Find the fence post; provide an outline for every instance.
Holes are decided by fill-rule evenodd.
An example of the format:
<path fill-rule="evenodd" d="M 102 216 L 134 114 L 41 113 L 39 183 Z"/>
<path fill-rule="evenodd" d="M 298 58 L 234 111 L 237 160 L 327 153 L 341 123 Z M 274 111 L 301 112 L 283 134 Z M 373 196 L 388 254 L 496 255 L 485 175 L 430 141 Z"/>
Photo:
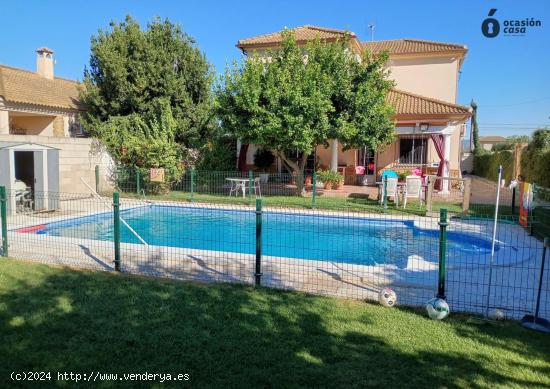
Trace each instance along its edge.
<path fill-rule="evenodd" d="M 426 203 L 427 207 L 427 212 L 430 213 L 432 212 L 433 205 L 432 203 L 434 187 L 435 180 L 432 180 L 429 175 L 427 179 L 428 181 L 428 187 Z"/>
<path fill-rule="evenodd" d="M 511 209 L 511 214 L 512 216 L 515 215 L 515 211 L 516 195 L 516 188 L 515 185 L 512 189 Z"/>
<path fill-rule="evenodd" d="M 467 214 L 469 210 L 471 193 L 471 180 L 472 179 L 468 178 L 464 180 L 464 190 L 463 199 L 462 210 L 463 214 Z"/>
<path fill-rule="evenodd" d="M 140 172 L 138 168 L 136 166 L 135 170 L 136 180 L 136 192 L 138 195 L 141 191 Z"/>
<path fill-rule="evenodd" d="M 384 209 L 387 209 L 387 198 L 388 200 L 387 191 L 387 175 L 384 175 L 383 180 L 383 201 Z"/>
<path fill-rule="evenodd" d="M 440 228 L 439 251 L 439 263 L 438 290 L 437 297 L 442 299 L 446 299 L 445 292 L 446 263 L 446 248 L 447 232 L 446 230 L 448 225 L 447 216 L 447 209 L 441 207 L 440 212 L 440 219 L 439 223 Z"/>
<path fill-rule="evenodd" d="M 253 180 L 253 174 L 252 170 L 249 170 L 249 200 L 250 204 L 252 200 Z"/>
<path fill-rule="evenodd" d="M 4 186 L 0 186 L 0 212 L 1 222 L 2 244 L 2 256 L 7 257 L 8 255 L 8 248 L 7 225 L 7 199 L 6 190 Z"/>
<path fill-rule="evenodd" d="M 113 196 L 113 228 L 114 250 L 114 257 L 115 271 L 120 271 L 120 208 L 119 193 L 114 191 Z"/>
<path fill-rule="evenodd" d="M 100 192 L 99 183 L 99 165 L 96 165 L 95 168 L 95 189 L 96 193 L 98 193 Z"/>
<path fill-rule="evenodd" d="M 316 172 L 314 171 L 312 175 L 312 208 L 315 209 L 316 207 L 317 181 Z"/>
<path fill-rule="evenodd" d="M 528 220 L 529 232 L 529 236 L 533 236 L 534 230 L 535 219 L 534 212 L 534 208 L 535 207 L 531 206 L 528 211 Z M 535 201 L 536 197 L 536 184 L 532 183 L 533 202 Z"/>
<path fill-rule="evenodd" d="M 191 168 L 190 177 L 191 175 L 190 180 L 190 201 L 193 202 L 194 200 L 194 196 L 195 178 L 195 170 Z"/>
<path fill-rule="evenodd" d="M 256 200 L 256 250 L 255 273 L 255 285 L 260 287 L 261 283 L 261 279 L 262 275 L 261 269 L 262 247 L 262 200 L 258 198 Z"/>

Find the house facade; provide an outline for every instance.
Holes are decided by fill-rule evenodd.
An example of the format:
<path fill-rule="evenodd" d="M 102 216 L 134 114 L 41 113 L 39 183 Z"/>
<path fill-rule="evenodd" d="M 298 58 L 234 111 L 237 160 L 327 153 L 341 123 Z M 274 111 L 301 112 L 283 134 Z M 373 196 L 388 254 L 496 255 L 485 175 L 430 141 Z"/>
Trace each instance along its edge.
<path fill-rule="evenodd" d="M 504 137 L 500 136 L 483 136 L 479 137 L 479 143 L 482 148 L 487 151 L 492 151 L 494 146 L 498 144 L 504 143 L 508 140 Z"/>
<path fill-rule="evenodd" d="M 456 104 L 460 69 L 467 53 L 466 46 L 455 44 L 409 39 L 367 42 L 361 42 L 353 32 L 313 26 L 294 27 L 293 31 L 298 45 L 305 45 L 308 41 L 317 38 L 327 43 L 347 39 L 350 49 L 358 55 L 367 50 L 376 55 L 384 51 L 389 53 L 387 68 L 396 85 L 387 97 L 396 112 L 394 117 L 396 137 L 395 141 L 381 150 L 355 149 L 344 151 L 337 139 L 331 140 L 328 148 L 319 145 L 316 150 L 316 164 L 322 168 L 329 168 L 345 173 L 345 184 L 354 184 L 356 167 L 365 166 L 367 182 L 374 183 L 385 168 L 400 171 L 409 171 L 417 167 L 422 168 L 424 174 L 438 174 L 445 177 L 460 177 L 461 145 L 465 130 L 465 122 L 471 117 L 469 108 Z M 253 54 L 266 55 L 267 51 L 280 46 L 282 39 L 280 31 L 240 40 L 236 46 L 246 55 Z M 254 146 L 246 148 L 246 165 L 253 164 Z"/>
<path fill-rule="evenodd" d="M 54 73 L 54 51 L 44 47 L 36 50 L 36 71 L 31 71 L 0 64 L 0 184 L 8 189 L 13 188 L 16 182 L 23 183 L 34 192 L 46 192 L 89 193 L 89 189 L 83 184 L 82 179 L 94 186 L 97 166 L 99 166 L 100 176 L 103 185 L 108 185 L 107 174 L 111 165 L 111 160 L 105 153 L 95 152 L 94 141 L 83 134 L 79 122 L 79 114 L 83 108 L 78 102 L 79 86 L 78 82 L 57 77 Z M 49 208 L 46 203 L 43 208 Z"/>

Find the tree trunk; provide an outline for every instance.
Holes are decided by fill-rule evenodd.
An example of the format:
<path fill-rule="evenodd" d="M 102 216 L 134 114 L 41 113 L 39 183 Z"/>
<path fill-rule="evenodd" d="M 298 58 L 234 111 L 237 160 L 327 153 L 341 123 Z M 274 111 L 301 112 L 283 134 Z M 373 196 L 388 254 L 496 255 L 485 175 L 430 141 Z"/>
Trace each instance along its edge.
<path fill-rule="evenodd" d="M 304 195 L 305 190 L 304 185 L 304 171 L 307 160 L 309 154 L 304 153 L 301 158 L 297 163 L 292 161 L 287 158 L 284 152 L 277 152 L 277 154 L 281 159 L 287 168 L 293 172 L 293 174 L 296 174 L 296 178 L 297 194 L 300 195 Z"/>

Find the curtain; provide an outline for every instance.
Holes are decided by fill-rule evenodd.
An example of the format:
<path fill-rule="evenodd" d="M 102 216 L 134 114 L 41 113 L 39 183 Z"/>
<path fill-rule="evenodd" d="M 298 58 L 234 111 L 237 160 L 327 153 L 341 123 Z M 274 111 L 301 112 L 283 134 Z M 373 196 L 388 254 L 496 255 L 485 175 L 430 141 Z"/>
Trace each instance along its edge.
<path fill-rule="evenodd" d="M 249 146 L 249 144 L 241 144 L 241 147 L 239 153 L 238 162 L 237 166 L 238 170 L 242 172 L 246 172 L 247 170 L 246 157 Z"/>
<path fill-rule="evenodd" d="M 438 177 L 442 177 L 444 172 L 444 168 L 446 167 L 448 168 L 449 161 L 444 158 L 445 152 L 444 136 L 441 134 L 431 134 L 431 138 L 434 144 L 437 154 L 440 159 L 439 168 L 438 166 L 437 175 Z M 442 180 L 437 180 L 434 187 L 435 189 L 440 190 L 442 189 Z"/>

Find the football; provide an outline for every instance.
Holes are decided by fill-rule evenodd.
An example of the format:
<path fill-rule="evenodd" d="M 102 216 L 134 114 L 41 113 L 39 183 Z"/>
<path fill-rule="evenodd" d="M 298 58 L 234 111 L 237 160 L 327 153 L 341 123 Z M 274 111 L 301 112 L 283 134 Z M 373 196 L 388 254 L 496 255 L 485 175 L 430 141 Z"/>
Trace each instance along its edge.
<path fill-rule="evenodd" d="M 426 304 L 426 309 L 429 317 L 434 320 L 442 320 L 448 316 L 450 312 L 449 306 L 445 300 L 436 297 L 429 300 Z"/>
<path fill-rule="evenodd" d="M 392 307 L 396 304 L 397 300 L 397 298 L 396 294 L 392 289 L 388 288 L 383 288 L 379 293 L 379 301 L 382 306 L 388 307 Z"/>

